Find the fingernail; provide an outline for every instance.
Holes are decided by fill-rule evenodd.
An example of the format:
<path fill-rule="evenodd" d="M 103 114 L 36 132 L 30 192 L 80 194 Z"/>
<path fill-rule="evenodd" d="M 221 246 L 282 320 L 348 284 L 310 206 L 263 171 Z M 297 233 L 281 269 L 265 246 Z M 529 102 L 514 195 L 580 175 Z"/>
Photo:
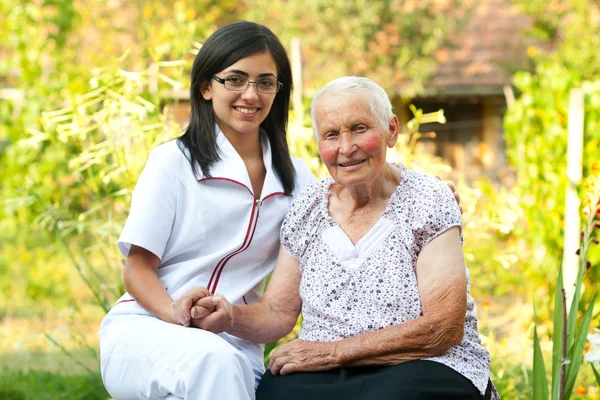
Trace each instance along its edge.
<path fill-rule="evenodd" d="M 193 309 L 192 312 L 192 317 L 194 318 L 198 318 L 198 311 L 195 309 Z"/>
<path fill-rule="evenodd" d="M 212 302 L 216 304 L 220 302 L 221 300 L 221 298 L 217 296 L 215 296 L 212 298 Z"/>
<path fill-rule="evenodd" d="M 188 316 L 182 315 L 183 320 L 186 322 L 188 322 L 189 318 Z"/>

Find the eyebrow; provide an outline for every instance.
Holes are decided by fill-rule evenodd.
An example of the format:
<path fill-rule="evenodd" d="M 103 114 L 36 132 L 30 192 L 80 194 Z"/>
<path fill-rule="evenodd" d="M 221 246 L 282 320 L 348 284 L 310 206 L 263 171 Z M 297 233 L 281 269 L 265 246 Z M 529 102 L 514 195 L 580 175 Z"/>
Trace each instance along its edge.
<path fill-rule="evenodd" d="M 246 72 L 241 70 L 233 69 L 232 70 L 228 70 L 224 72 L 227 73 L 234 73 L 245 76 L 245 77 L 249 77 L 249 74 Z M 259 78 L 268 77 L 275 77 L 276 79 L 276 75 L 273 73 L 263 73 L 258 75 Z"/>

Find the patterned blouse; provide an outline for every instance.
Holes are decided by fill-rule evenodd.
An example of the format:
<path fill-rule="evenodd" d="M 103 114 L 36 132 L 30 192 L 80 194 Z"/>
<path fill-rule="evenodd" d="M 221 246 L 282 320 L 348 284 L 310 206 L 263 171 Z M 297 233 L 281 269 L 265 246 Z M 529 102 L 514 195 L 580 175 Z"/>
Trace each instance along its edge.
<path fill-rule="evenodd" d="M 302 277 L 300 287 L 303 317 L 300 338 L 311 341 L 329 342 L 382 329 L 419 317 L 422 312 L 415 270 L 419 253 L 431 240 L 455 225 L 461 228 L 461 215 L 457 204 L 449 188 L 437 179 L 408 169 L 403 165 L 395 165 L 401 168 L 402 179 L 376 225 L 354 245 L 328 213 L 328 200 L 333 179 L 329 177 L 305 188 L 294 201 L 282 225 L 281 242 L 285 249 L 299 261 Z M 442 363 L 468 378 L 483 395 L 488 385 L 490 360 L 489 353 L 480 343 L 473 300 L 469 293 L 469 274 L 467 268 L 467 307 L 463 340 L 444 354 L 426 359 Z"/>

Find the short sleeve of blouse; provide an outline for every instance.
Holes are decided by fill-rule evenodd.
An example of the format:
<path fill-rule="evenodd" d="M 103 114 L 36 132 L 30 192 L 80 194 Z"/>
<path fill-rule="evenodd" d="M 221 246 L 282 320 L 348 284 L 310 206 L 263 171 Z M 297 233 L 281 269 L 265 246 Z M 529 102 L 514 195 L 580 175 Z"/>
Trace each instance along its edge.
<path fill-rule="evenodd" d="M 462 220 L 459 207 L 451 191 L 447 185 L 435 178 L 423 174 L 419 174 L 417 187 L 419 188 L 416 194 L 418 207 L 417 212 L 418 217 L 414 219 L 413 232 L 415 239 L 415 243 L 419 251 L 435 238 L 449 229 L 456 226 L 462 229 Z"/>
<path fill-rule="evenodd" d="M 125 225 L 118 240 L 118 246 L 122 254 L 127 258 L 132 244 L 141 247 L 155 254 L 158 258 L 162 259 L 174 222 L 176 209 L 178 185 L 175 178 L 163 164 L 158 147 L 151 154 L 135 186 L 132 196 L 130 211 Z"/>
<path fill-rule="evenodd" d="M 322 187 L 322 181 L 308 186 L 302 190 L 294 200 L 283 221 L 280 233 L 280 240 L 282 245 L 295 259 L 300 260 L 310 242 L 317 230 L 321 221 L 320 205 L 323 200 Z"/>

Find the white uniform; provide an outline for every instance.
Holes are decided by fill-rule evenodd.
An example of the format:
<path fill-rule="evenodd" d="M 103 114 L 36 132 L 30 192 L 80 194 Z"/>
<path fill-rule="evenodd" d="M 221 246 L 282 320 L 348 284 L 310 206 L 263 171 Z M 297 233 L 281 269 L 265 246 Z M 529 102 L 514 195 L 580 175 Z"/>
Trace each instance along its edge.
<path fill-rule="evenodd" d="M 193 286 L 205 286 L 213 293 L 223 294 L 232 304 L 250 304 L 259 300 L 263 292 L 264 278 L 273 270 L 279 247 L 279 233 L 282 221 L 294 198 L 286 194 L 272 167 L 271 151 L 266 134 L 260 134 L 266 175 L 260 200 L 256 200 L 244 162 L 223 134 L 219 131 L 217 139 L 222 159 L 211 167 L 211 179 L 193 174 L 188 160 L 175 140 L 159 146 L 153 150 L 133 192 L 130 214 L 118 242 L 119 249 L 126 257 L 132 244 L 149 250 L 160 259 L 158 276 L 172 298 L 176 299 Z M 254 399 L 254 389 L 263 373 L 263 347 L 224 333 L 218 335 L 205 331 L 166 323 L 151 315 L 126 293 L 106 316 L 100 327 L 101 355 L 101 371 L 106 389 L 116 399 Z M 315 179 L 303 161 L 292 158 L 297 173 L 294 195 Z"/>

